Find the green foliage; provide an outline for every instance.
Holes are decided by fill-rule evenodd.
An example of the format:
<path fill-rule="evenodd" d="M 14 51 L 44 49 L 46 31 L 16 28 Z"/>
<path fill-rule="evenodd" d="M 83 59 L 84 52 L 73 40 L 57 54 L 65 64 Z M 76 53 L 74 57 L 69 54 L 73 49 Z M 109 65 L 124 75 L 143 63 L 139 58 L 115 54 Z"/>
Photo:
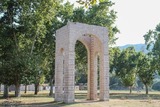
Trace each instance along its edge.
<path fill-rule="evenodd" d="M 90 24 L 106 27 L 108 29 L 109 35 L 109 45 L 110 45 L 114 44 L 117 39 L 116 37 L 115 39 L 115 34 L 119 32 L 119 31 L 115 25 L 115 21 L 117 17 L 115 11 L 110 9 L 110 7 L 112 7 L 114 3 L 110 2 L 101 2 L 103 3 L 96 4 L 91 7 L 93 8 L 89 8 L 85 11 L 83 7 L 75 9 L 74 12 L 72 21 L 76 22 L 80 22 Z"/>
<path fill-rule="evenodd" d="M 135 82 L 136 77 L 135 73 L 129 73 L 131 74 L 126 74 L 125 77 L 121 78 L 122 82 L 123 82 L 124 86 L 128 87 L 129 86 L 133 86 Z"/>
<path fill-rule="evenodd" d="M 107 0 L 78 0 L 77 3 L 78 3 L 85 6 L 87 8 L 91 6 L 96 4 L 97 2 L 101 2 L 100 3 L 105 1 L 109 1 Z"/>
<path fill-rule="evenodd" d="M 155 29 L 156 30 L 149 30 L 149 32 L 146 32 L 148 33 L 144 35 L 145 42 L 147 46 L 147 48 L 150 52 L 150 53 L 153 57 L 154 62 L 156 70 L 159 71 L 160 67 L 159 65 L 160 61 L 160 24 L 158 24 Z M 153 47 L 152 49 L 150 48 Z"/>
<path fill-rule="evenodd" d="M 118 63 L 118 59 L 121 53 L 121 50 L 117 47 L 111 47 L 109 50 L 109 54 L 110 58 L 109 62 L 110 68 L 110 73 L 114 73 L 116 71 L 117 67 L 116 66 L 119 62 Z"/>
<path fill-rule="evenodd" d="M 109 72 L 115 72 L 115 73 L 121 80 L 124 85 L 125 86 L 132 87 L 134 85 L 136 77 L 136 63 L 137 65 L 136 57 L 137 57 L 135 49 L 133 47 L 129 47 L 125 49 L 121 52 L 120 51 L 120 50 L 116 48 L 112 49 L 112 51 L 111 52 L 115 54 L 113 54 L 109 53 L 114 56 L 111 56 L 115 58 L 111 59 L 111 71 Z"/>
<path fill-rule="evenodd" d="M 109 86 L 111 90 L 118 90 L 122 88 L 123 86 L 122 82 L 121 81 L 114 73 L 110 73 L 110 80 L 109 78 L 110 82 Z"/>
<path fill-rule="evenodd" d="M 48 31 L 52 23 L 52 21 L 56 13 L 56 9 L 55 8 L 59 5 L 59 1 L 57 0 L 48 0 L 38 1 L 36 0 L 28 1 L 8 0 L 6 1 L 0 2 L 1 7 L 0 10 L 1 17 L 0 18 L 0 23 L 1 27 L 0 34 L 1 40 L 0 45 L 2 48 L 0 55 L 1 55 L 1 65 L 2 65 L 0 69 L 1 75 L 0 75 L 3 79 L 0 81 L 4 84 L 10 85 L 13 84 L 19 84 L 23 83 L 25 84 L 29 84 L 33 81 L 34 83 L 33 78 L 39 76 L 39 72 L 41 72 L 42 76 L 40 77 L 44 82 L 44 76 L 47 70 L 48 62 L 48 56 L 46 59 L 46 52 L 48 52 L 48 47 L 53 46 L 52 44 L 48 44 L 48 41 L 52 40 L 54 40 L 49 38 L 54 38 L 50 33 L 50 37 L 46 36 L 46 34 L 49 34 Z M 33 74 L 37 74 L 36 76 Z"/>
<path fill-rule="evenodd" d="M 155 72 L 153 59 L 147 55 L 144 54 L 140 52 L 138 55 L 138 59 L 137 70 L 138 75 L 140 79 L 143 83 L 144 85 L 148 85 L 148 86 L 152 84 L 154 77 L 154 72 Z"/>
<path fill-rule="evenodd" d="M 149 73 L 146 75 L 151 76 L 150 78 L 148 77 L 145 78 L 150 80 L 147 80 L 153 82 L 151 81 L 153 81 L 152 79 L 153 75 L 152 77 L 154 71 L 155 71 L 159 72 L 160 75 L 160 70 L 159 71 L 160 67 L 159 65 L 160 61 L 160 24 L 158 24 L 155 29 L 156 30 L 150 30 L 147 32 L 148 33 L 144 35 L 145 43 L 147 45 L 147 49 L 150 51 L 149 56 L 149 58 L 143 60 L 147 60 L 148 63 L 145 65 L 149 65 L 149 69 L 147 66 L 148 70 L 144 71 Z M 148 83 L 144 83 L 146 84 L 146 86 L 151 84 L 150 82 Z M 147 95 L 147 90 L 146 93 Z M 154 48 L 151 48 L 152 47 Z"/>
<path fill-rule="evenodd" d="M 18 24 L 19 21 L 17 17 L 18 17 L 17 14 L 19 14 L 19 6 L 17 6 L 17 1 L 5 1 L 1 2 L 2 7 L 1 8 L 0 14 L 2 15 L 0 18 L 1 29 L 0 33 L 1 39 L 0 45 L 2 50 L 1 51 L 2 66 L 1 69 L 1 75 L 0 75 L 2 78 L 1 82 L 4 84 L 10 85 L 12 84 L 16 84 L 21 82 L 23 72 L 20 72 L 24 70 L 26 66 L 25 65 L 25 61 L 24 63 L 23 57 L 25 57 L 24 53 L 20 49 L 18 45 L 19 45 L 18 42 L 19 44 L 18 38 L 20 35 L 19 33 L 21 32 L 20 27 Z"/>
<path fill-rule="evenodd" d="M 75 48 L 76 58 L 75 57 L 76 61 L 75 59 L 76 63 L 75 62 L 76 65 L 76 71 L 75 76 L 76 74 L 76 81 L 75 79 L 76 84 L 81 83 L 87 83 L 87 51 L 84 45 L 79 41 L 78 40 L 75 47 L 77 48 Z"/>

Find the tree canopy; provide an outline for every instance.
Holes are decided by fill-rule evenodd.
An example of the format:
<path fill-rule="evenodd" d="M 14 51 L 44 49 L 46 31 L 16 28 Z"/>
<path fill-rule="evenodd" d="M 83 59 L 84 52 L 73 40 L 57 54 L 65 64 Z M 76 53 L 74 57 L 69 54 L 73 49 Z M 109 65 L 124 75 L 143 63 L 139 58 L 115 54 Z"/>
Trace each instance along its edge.
<path fill-rule="evenodd" d="M 155 29 L 156 30 L 149 30 L 144 36 L 145 42 L 147 46 L 147 48 L 150 52 L 151 56 L 152 55 L 155 62 L 154 64 L 156 65 L 156 69 L 159 73 L 160 71 L 159 72 L 160 68 L 160 65 L 159 67 L 160 59 L 160 24 L 158 24 Z"/>
<path fill-rule="evenodd" d="M 137 58 L 138 62 L 137 67 L 137 72 L 138 76 L 144 85 L 145 85 L 146 89 L 146 94 L 148 94 L 148 86 L 150 86 L 153 82 L 155 71 L 154 64 L 155 66 L 155 64 L 152 57 L 148 55 L 143 54 L 145 53 L 140 52 L 139 54 L 138 52 L 138 57 Z"/>

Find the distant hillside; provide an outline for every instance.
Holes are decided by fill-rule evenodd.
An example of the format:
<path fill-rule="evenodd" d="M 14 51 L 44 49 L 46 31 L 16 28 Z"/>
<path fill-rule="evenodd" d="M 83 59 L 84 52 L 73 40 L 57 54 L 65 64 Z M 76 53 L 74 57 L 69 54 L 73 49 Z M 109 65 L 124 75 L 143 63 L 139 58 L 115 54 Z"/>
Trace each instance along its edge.
<path fill-rule="evenodd" d="M 141 52 L 147 53 L 148 51 L 146 49 L 146 45 L 144 44 L 126 44 L 128 45 L 120 46 L 118 47 L 122 50 L 128 48 L 126 47 L 130 47 L 133 46 L 137 52 L 143 51 Z"/>

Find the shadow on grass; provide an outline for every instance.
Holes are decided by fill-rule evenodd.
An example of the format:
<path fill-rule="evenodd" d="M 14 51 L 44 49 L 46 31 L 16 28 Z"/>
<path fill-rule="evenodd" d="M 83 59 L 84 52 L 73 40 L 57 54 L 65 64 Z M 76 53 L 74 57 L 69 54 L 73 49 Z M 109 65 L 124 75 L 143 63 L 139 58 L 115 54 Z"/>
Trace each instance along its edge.
<path fill-rule="evenodd" d="M 100 101 L 95 101 L 85 100 L 87 101 L 83 101 L 71 103 L 56 102 L 55 101 L 51 102 L 41 103 L 34 103 L 26 104 L 22 104 L 19 102 L 5 102 L 2 104 L 0 104 L 0 106 L 7 107 L 13 107 L 11 106 L 16 107 L 63 107 L 71 105 L 73 106 L 74 105 L 82 103 L 84 104 L 85 103 L 91 103 L 98 102 Z"/>
<path fill-rule="evenodd" d="M 25 93 L 21 94 L 21 97 L 25 98 L 29 98 L 34 97 L 34 98 L 45 97 L 46 98 L 47 97 L 51 97 L 49 95 L 45 93 L 41 93 L 37 95 L 31 94 L 23 94 Z M 11 94 L 7 97 L 10 98 L 17 98 L 12 94 Z M 0 95 L 0 99 L 5 99 L 1 93 Z M 53 94 L 53 96 L 54 96 L 54 95 Z"/>
<path fill-rule="evenodd" d="M 120 99 L 125 100 L 125 99 L 134 100 L 146 100 L 150 99 L 155 100 L 160 100 L 160 94 L 148 94 L 148 95 L 140 93 L 131 93 L 133 94 L 125 93 L 110 93 L 110 99 L 118 99 L 122 100 Z M 75 99 L 86 99 L 87 97 L 87 93 L 76 93 L 75 95 Z M 98 95 L 99 97 L 99 94 Z"/>
<path fill-rule="evenodd" d="M 120 93 L 111 93 L 110 95 L 110 99 L 117 99 L 126 100 L 124 99 L 133 100 L 146 100 L 150 99 L 155 100 L 159 100 L 160 98 L 160 94 L 150 94 L 148 95 L 144 94 L 140 94 L 132 93 L 134 94 Z"/>
<path fill-rule="evenodd" d="M 49 101 L 47 102 L 41 103 L 43 102 L 35 102 L 27 104 L 26 104 L 22 102 L 17 101 L 16 103 L 16 101 L 12 102 L 9 102 L 9 100 L 2 102 L 2 104 L 0 104 L 1 107 L 1 105 L 3 106 L 8 104 L 9 105 L 16 105 L 18 107 L 35 107 L 33 106 L 40 107 L 64 107 L 70 105 L 72 105 L 80 103 L 88 103 L 101 102 L 97 100 L 97 101 L 86 100 L 87 98 L 87 93 L 83 93 L 79 92 L 80 93 L 75 93 L 75 96 L 76 102 L 68 104 L 60 102 Z M 143 100 L 141 101 L 150 100 L 160 100 L 160 94 L 151 94 L 147 95 L 140 93 L 135 93 L 131 94 L 125 93 L 110 93 L 110 99 L 113 100 L 111 99 L 126 100 Z M 22 97 L 25 98 L 32 98 L 30 97 L 39 98 L 51 98 L 53 97 L 49 97 L 48 94 L 44 93 L 42 93 L 37 95 L 29 94 L 22 94 Z M 14 98 L 13 94 L 12 96 L 11 94 L 10 98 Z M 2 100 L 2 97 L 1 98 Z"/>

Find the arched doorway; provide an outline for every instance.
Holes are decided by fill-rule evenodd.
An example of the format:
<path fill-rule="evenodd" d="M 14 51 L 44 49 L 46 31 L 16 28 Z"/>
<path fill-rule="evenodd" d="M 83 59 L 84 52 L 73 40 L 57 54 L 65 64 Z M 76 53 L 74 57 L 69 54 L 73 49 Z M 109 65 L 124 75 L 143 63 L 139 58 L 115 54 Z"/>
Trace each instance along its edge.
<path fill-rule="evenodd" d="M 88 99 L 93 100 L 97 100 L 97 56 L 96 58 L 97 53 L 99 53 L 100 63 L 100 94 L 99 96 L 100 100 L 109 100 L 109 64 L 108 43 L 108 34 L 106 28 L 104 27 L 97 26 L 78 23 L 68 23 L 67 25 L 56 31 L 56 50 L 55 71 L 55 101 L 61 101 L 67 103 L 69 103 L 74 102 L 75 96 L 74 97 L 75 73 L 75 45 L 77 40 L 81 41 L 86 47 L 87 49 L 88 55 Z M 63 53 L 62 55 L 61 49 L 63 49 Z"/>
<path fill-rule="evenodd" d="M 87 54 L 88 54 L 87 50 L 84 44 L 78 40 L 77 39 L 75 46 L 75 100 L 83 100 L 81 99 L 86 100 L 87 98 L 87 91 L 88 75 L 88 58 Z"/>

